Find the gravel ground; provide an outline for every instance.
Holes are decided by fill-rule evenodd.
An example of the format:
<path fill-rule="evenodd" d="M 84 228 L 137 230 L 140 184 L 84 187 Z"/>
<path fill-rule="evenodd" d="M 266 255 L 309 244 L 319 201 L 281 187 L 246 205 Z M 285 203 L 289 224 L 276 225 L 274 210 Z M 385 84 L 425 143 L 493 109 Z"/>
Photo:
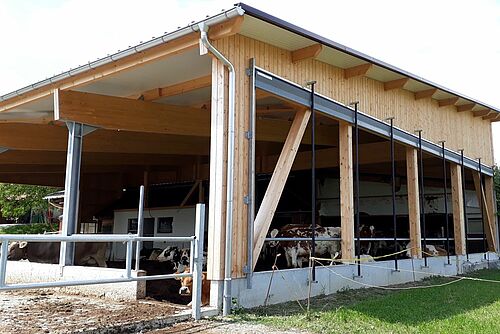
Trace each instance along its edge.
<path fill-rule="evenodd" d="M 168 303 L 149 300 L 139 301 L 114 301 L 75 295 L 68 295 L 52 291 L 36 290 L 27 290 L 16 292 L 0 292 L 0 333 L 30 334 L 35 333 L 68 333 L 89 331 L 96 328 L 118 326 L 148 320 L 161 319 L 186 309 L 186 307 Z"/>
<path fill-rule="evenodd" d="M 193 321 L 178 323 L 166 328 L 152 331 L 144 333 L 151 334 L 166 334 L 183 333 L 190 334 L 194 333 L 213 334 L 233 334 L 235 333 L 242 334 L 307 334 L 307 332 L 298 330 L 292 330 L 284 331 L 276 330 L 266 326 L 258 324 L 253 324 L 242 322 L 234 322 L 218 320 L 203 320 L 201 321 Z"/>

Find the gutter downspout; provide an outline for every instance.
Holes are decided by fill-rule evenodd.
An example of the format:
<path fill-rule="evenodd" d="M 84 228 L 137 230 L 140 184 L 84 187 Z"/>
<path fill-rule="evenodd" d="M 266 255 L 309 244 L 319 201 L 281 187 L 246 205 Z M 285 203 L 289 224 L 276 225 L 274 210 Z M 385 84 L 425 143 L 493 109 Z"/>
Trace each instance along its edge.
<path fill-rule="evenodd" d="M 209 27 L 203 22 L 198 25 L 200 32 L 200 42 L 218 59 L 228 68 L 229 75 L 228 100 L 228 116 L 227 167 L 226 215 L 225 238 L 225 257 L 224 280 L 223 305 L 223 316 L 228 316 L 231 312 L 231 288 L 232 266 L 232 236 L 233 214 L 233 197 L 234 193 L 233 188 L 234 145 L 235 92 L 235 71 L 234 67 L 228 59 L 221 53 L 209 42 L 207 33 Z"/>

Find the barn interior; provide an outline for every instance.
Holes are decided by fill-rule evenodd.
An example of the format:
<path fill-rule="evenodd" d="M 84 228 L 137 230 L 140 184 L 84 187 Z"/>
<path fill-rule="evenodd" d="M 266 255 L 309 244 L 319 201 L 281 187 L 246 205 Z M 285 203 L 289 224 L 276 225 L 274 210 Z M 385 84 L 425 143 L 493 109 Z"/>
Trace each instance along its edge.
<path fill-rule="evenodd" d="M 359 128 L 358 150 L 359 164 L 359 235 L 355 232 L 355 238 L 371 238 L 371 249 L 367 250 L 365 241 L 355 244 L 355 254 L 370 255 L 376 260 L 385 260 L 410 257 L 405 253 L 390 255 L 406 248 L 410 240 L 410 222 L 408 204 L 408 187 L 406 145 L 394 142 L 394 206 L 395 218 L 393 220 L 391 139 Z M 293 228 L 310 229 L 314 210 L 316 226 L 341 228 L 340 202 L 339 135 L 339 121 L 316 111 L 315 132 L 315 156 L 313 164 L 312 152 L 311 120 L 308 124 L 269 229 L 286 230 Z M 451 255 L 455 255 L 451 172 L 449 163 L 436 156 L 422 151 L 422 161 L 417 163 L 422 170 L 423 196 L 424 209 L 421 213 L 421 236 L 425 245 L 434 245 Z M 473 171 L 465 166 L 465 189 L 468 238 L 467 243 L 470 252 L 485 252 L 486 246 L 478 195 L 473 180 Z M 272 176 L 282 145 L 265 143 L 257 125 L 255 170 L 256 174 L 256 211 L 258 211 Z M 257 89 L 256 113 L 258 118 L 293 120 L 297 107 L 293 102 Z M 279 268 L 288 268 L 284 255 L 283 241 L 276 242 L 269 237 L 263 248 L 255 269 L 261 271 L 271 270 L 275 262 Z M 315 194 L 313 199 L 312 174 L 314 169 Z M 356 143 L 353 139 L 353 152 L 356 152 Z M 325 254 L 329 258 L 335 254 Z"/>

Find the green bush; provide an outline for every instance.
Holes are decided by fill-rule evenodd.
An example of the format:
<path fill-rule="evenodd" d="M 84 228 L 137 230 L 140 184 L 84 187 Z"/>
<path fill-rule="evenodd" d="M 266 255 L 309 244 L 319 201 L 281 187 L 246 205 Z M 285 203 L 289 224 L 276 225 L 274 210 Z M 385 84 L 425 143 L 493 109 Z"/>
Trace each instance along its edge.
<path fill-rule="evenodd" d="M 0 234 L 42 234 L 46 232 L 53 232 L 58 231 L 58 223 L 53 224 L 40 223 L 36 224 L 30 224 L 11 226 L 2 229 L 0 224 Z"/>

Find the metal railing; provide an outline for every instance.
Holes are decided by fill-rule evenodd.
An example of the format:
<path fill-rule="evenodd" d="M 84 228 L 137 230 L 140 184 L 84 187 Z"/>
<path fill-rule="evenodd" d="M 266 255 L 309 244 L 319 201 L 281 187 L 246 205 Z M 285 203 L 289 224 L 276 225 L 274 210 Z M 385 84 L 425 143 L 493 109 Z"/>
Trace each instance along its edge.
<path fill-rule="evenodd" d="M 46 288 L 101 284 L 156 280 L 183 278 L 184 277 L 192 277 L 193 281 L 192 296 L 192 315 L 197 321 L 201 316 L 201 288 L 203 253 L 203 248 L 205 213 L 205 204 L 197 204 L 196 209 L 195 235 L 184 237 L 142 237 L 131 234 L 110 234 L 92 235 L 81 234 L 68 236 L 58 235 L 16 235 L 8 234 L 0 235 L 1 248 L 0 259 L 0 291 L 13 290 Z M 9 241 L 46 242 L 119 242 L 126 243 L 126 259 L 124 272 L 121 277 L 83 280 L 64 280 L 49 282 L 42 282 L 7 284 L 6 275 Z M 132 263 L 134 251 L 134 243 L 138 244 L 145 241 L 172 242 L 190 242 L 192 254 L 189 273 L 180 273 L 145 276 L 132 276 Z"/>

